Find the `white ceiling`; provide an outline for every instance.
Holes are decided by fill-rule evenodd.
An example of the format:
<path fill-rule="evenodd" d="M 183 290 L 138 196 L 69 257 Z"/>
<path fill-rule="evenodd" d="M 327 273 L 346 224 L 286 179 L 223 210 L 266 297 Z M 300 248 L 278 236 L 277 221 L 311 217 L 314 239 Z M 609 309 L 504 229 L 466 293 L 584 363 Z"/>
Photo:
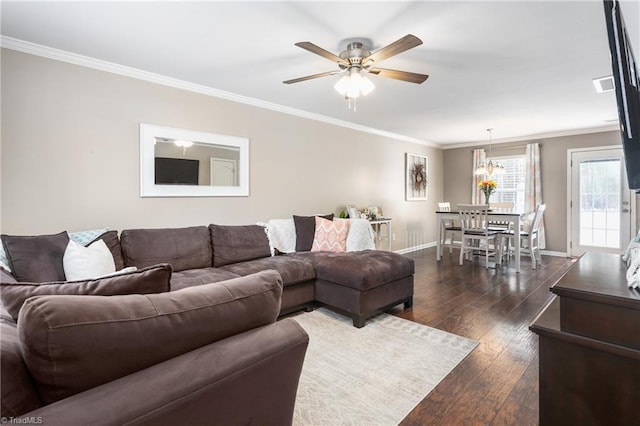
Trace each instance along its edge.
<path fill-rule="evenodd" d="M 2 35 L 150 72 L 292 108 L 445 146 L 487 140 L 487 127 L 494 127 L 493 140 L 517 140 L 553 134 L 577 133 L 615 128 L 617 116 L 614 93 L 596 94 L 591 79 L 612 74 L 601 0 L 580 1 L 520 1 L 306 2 L 36 2 L 1 1 Z M 358 100 L 357 112 L 347 109 L 347 102 L 332 89 L 339 75 L 284 86 L 283 80 L 338 69 L 334 63 L 294 46 L 297 41 L 310 41 L 336 54 L 345 49 L 344 39 L 363 38 L 372 40 L 372 50 L 382 47 L 409 33 L 419 36 L 424 44 L 380 63 L 382 67 L 430 74 L 430 78 L 421 85 L 370 76 L 376 87 L 373 93 Z M 636 55 L 640 55 L 640 8 L 637 0 L 622 5 Z"/>

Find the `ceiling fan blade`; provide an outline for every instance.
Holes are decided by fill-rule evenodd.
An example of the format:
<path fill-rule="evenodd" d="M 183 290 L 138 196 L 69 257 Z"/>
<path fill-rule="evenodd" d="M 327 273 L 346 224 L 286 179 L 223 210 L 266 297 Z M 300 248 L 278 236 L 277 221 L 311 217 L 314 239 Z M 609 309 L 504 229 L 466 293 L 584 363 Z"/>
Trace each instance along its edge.
<path fill-rule="evenodd" d="M 285 84 L 291 84 L 300 82 L 317 78 L 333 75 L 343 72 L 344 71 L 341 70 L 337 71 L 332 71 L 315 74 L 284 81 L 282 82 Z"/>
<path fill-rule="evenodd" d="M 369 65 L 369 62 L 378 63 L 388 58 L 420 45 L 422 44 L 422 41 L 417 37 L 411 34 L 409 34 L 396 41 L 378 50 L 362 60 L 362 65 Z"/>
<path fill-rule="evenodd" d="M 332 62 L 339 63 L 344 65 L 348 65 L 348 62 L 336 55 L 310 42 L 307 41 L 295 43 L 295 45 L 308 51 L 312 53 L 316 54 L 332 61 Z"/>
<path fill-rule="evenodd" d="M 395 70 L 379 68 L 369 68 L 369 73 L 381 76 L 382 77 L 390 78 L 404 81 L 419 84 L 423 83 L 430 76 L 422 74 Z"/>

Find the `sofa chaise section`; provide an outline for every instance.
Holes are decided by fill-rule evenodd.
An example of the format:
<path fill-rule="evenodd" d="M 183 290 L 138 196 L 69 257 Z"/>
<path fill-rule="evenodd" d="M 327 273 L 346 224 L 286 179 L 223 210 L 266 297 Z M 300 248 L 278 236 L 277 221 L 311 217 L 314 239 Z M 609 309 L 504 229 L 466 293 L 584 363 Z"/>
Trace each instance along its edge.
<path fill-rule="evenodd" d="M 315 283 L 315 300 L 340 310 L 352 317 L 354 325 L 359 328 L 363 327 L 367 319 L 372 317 L 383 311 L 401 303 L 408 309 L 413 305 L 414 275 L 414 264 L 413 260 L 395 253 L 384 251 L 364 251 L 352 253 L 347 257 L 343 252 L 321 257 L 314 263 L 317 277 Z"/>

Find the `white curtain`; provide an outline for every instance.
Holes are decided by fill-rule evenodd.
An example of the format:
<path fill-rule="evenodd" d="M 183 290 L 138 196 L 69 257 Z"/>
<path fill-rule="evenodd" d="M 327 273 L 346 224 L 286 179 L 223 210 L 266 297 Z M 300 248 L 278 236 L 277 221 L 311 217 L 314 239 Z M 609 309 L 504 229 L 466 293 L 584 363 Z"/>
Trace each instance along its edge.
<path fill-rule="evenodd" d="M 473 158 L 472 181 L 472 195 L 471 199 L 473 204 L 483 204 L 484 202 L 482 190 L 478 188 L 478 184 L 484 179 L 484 175 L 476 175 L 475 170 L 482 165 L 486 164 L 486 154 L 484 149 L 475 149 L 473 152 Z"/>
<path fill-rule="evenodd" d="M 526 159 L 525 198 L 525 211 L 530 212 L 534 212 L 539 204 L 543 204 L 541 179 L 540 156 L 540 147 L 539 143 L 529 143 L 526 147 L 526 151 L 525 155 Z M 545 240 L 544 220 L 542 219 L 538 233 L 539 237 L 539 248 L 543 249 L 546 247 Z"/>

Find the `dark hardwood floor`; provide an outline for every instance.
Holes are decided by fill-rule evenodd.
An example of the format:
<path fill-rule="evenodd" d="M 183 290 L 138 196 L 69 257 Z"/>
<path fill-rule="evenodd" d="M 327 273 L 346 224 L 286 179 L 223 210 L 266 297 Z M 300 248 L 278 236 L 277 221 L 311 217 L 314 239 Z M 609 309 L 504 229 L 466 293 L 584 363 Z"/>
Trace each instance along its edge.
<path fill-rule="evenodd" d="M 494 269 L 485 269 L 483 259 L 477 258 L 463 266 L 458 265 L 457 250 L 450 257 L 447 252 L 441 262 L 435 261 L 435 247 L 411 253 L 407 255 L 415 260 L 416 270 L 413 308 L 407 310 L 397 307 L 390 312 L 398 316 L 479 341 L 479 346 L 452 371 L 403 421 L 401 425 L 538 425 L 538 337 L 527 328 L 540 310 L 552 297 L 549 289 L 572 265 L 572 259 L 567 258 L 543 256 L 542 265 L 533 271 L 529 258 L 523 258 L 521 274 L 515 274 L 514 261 Z"/>

